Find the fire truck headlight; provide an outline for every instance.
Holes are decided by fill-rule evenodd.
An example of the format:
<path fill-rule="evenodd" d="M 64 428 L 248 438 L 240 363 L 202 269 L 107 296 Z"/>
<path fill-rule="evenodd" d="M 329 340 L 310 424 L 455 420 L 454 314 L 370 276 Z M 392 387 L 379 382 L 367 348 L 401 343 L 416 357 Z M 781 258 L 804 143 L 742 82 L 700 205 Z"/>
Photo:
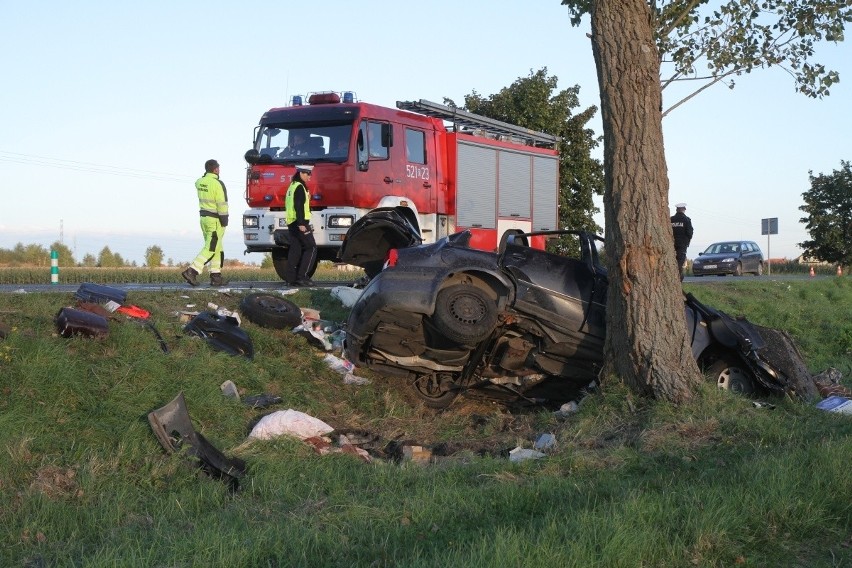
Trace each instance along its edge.
<path fill-rule="evenodd" d="M 243 216 L 243 228 L 258 228 L 259 224 L 259 220 L 257 216 Z"/>
<path fill-rule="evenodd" d="M 328 219 L 328 228 L 347 228 L 351 227 L 354 221 L 354 216 L 330 216 Z"/>

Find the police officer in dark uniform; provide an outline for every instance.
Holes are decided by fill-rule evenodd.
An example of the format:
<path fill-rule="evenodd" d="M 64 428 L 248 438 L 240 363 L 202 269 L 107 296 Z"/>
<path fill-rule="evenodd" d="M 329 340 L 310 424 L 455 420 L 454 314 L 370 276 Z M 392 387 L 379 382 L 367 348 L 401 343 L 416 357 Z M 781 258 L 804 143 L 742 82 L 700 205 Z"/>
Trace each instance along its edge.
<path fill-rule="evenodd" d="M 686 262 L 686 252 L 693 235 L 693 227 L 690 219 L 685 213 L 686 207 L 686 203 L 679 203 L 675 205 L 676 213 L 670 218 L 674 239 L 674 244 L 676 259 L 679 269 L 681 282 L 684 278 L 684 266 Z"/>
<path fill-rule="evenodd" d="M 285 218 L 288 226 L 289 240 L 289 249 L 285 274 L 287 283 L 296 286 L 313 286 L 313 281 L 309 278 L 308 273 L 316 261 L 317 249 L 311 225 L 310 194 L 305 184 L 310 180 L 314 167 L 310 165 L 296 165 L 296 172 L 287 191 L 285 199 Z"/>

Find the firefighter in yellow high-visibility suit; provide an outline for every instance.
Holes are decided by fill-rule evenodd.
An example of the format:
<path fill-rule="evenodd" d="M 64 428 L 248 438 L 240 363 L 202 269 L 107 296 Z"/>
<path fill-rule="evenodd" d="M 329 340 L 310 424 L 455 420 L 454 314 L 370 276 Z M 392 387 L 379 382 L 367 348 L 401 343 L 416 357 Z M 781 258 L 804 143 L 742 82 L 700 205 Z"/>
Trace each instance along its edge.
<path fill-rule="evenodd" d="M 193 286 L 198 286 L 197 276 L 202 272 L 204 266 L 209 263 L 210 281 L 211 286 L 221 286 L 225 284 L 221 274 L 222 265 L 224 261 L 223 242 L 224 233 L 228 223 L 228 207 L 227 190 L 219 178 L 219 163 L 212 159 L 205 162 L 205 174 L 195 182 L 199 203 L 200 224 L 204 239 L 204 245 L 199 253 L 192 262 L 182 273 L 182 277 Z"/>

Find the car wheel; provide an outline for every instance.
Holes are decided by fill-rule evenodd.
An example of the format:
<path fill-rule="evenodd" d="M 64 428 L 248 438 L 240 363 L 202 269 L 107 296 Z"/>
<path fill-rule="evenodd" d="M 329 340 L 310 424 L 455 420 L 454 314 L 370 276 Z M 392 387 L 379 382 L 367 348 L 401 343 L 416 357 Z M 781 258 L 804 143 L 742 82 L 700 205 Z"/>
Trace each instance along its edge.
<path fill-rule="evenodd" d="M 737 263 L 735 270 L 734 275 L 739 277 L 743 275 L 743 272 L 742 263 Z"/>
<path fill-rule="evenodd" d="M 277 329 L 291 329 L 301 324 L 302 317 L 301 310 L 297 305 L 290 301 L 272 294 L 261 293 L 247 295 L 241 302 L 240 309 L 248 320 L 262 327 Z"/>
<path fill-rule="evenodd" d="M 758 265 L 757 270 L 755 274 L 758 276 L 762 276 L 763 274 L 763 264 L 761 261 Z"/>
<path fill-rule="evenodd" d="M 416 394 L 423 402 L 427 407 L 435 409 L 443 409 L 449 406 L 457 396 L 458 390 L 452 388 L 454 384 L 451 376 L 440 374 L 426 375 L 416 378 L 413 384 Z"/>
<path fill-rule="evenodd" d="M 720 358 L 714 362 L 707 368 L 706 373 L 717 385 L 720 389 L 729 390 L 738 394 L 749 395 L 754 393 L 756 389 L 754 379 L 750 371 L 740 362 L 734 360 L 731 356 Z"/>
<path fill-rule="evenodd" d="M 476 344 L 488 337 L 497 323 L 497 312 L 495 303 L 484 291 L 474 285 L 465 283 L 452 285 L 440 290 L 437 296 L 435 311 L 432 317 L 433 322 L 446 337 L 455 342 L 467 345 Z"/>

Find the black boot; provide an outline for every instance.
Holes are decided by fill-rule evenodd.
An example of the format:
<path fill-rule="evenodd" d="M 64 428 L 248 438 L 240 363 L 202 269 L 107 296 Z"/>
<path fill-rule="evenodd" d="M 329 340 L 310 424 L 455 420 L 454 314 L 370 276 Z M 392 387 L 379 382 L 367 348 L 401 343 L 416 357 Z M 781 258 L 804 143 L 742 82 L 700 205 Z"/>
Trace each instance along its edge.
<path fill-rule="evenodd" d="M 210 285 L 213 287 L 219 287 L 224 286 L 229 283 L 223 279 L 221 273 L 211 273 L 211 278 Z"/>
<path fill-rule="evenodd" d="M 198 273 L 190 266 L 180 274 L 191 286 L 198 286 L 199 284 L 197 279 Z"/>

